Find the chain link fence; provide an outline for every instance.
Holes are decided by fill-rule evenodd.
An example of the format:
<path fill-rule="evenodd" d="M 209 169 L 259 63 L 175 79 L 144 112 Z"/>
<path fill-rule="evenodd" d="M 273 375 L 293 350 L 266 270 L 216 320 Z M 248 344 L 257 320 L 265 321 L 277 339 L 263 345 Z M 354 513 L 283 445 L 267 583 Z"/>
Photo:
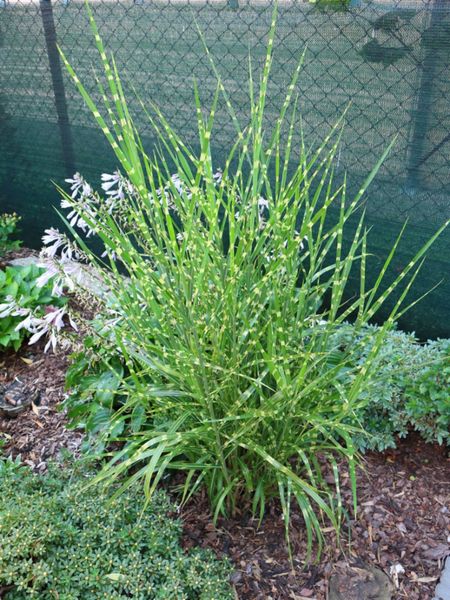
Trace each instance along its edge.
<path fill-rule="evenodd" d="M 382 261 L 405 219 L 409 220 L 408 232 L 394 268 L 401 269 L 411 254 L 450 214 L 450 7 L 448 0 L 400 0 L 388 3 L 380 0 L 319 0 L 315 3 L 281 0 L 267 116 L 267 128 L 275 118 L 292 72 L 305 46 L 306 56 L 298 88 L 304 136 L 307 144 L 315 145 L 350 104 L 336 167 L 338 174 L 346 173 L 355 190 L 389 142 L 397 135 L 395 147 L 370 189 L 366 203 L 376 261 Z M 61 46 L 87 87 L 96 94 L 92 67 L 99 64 L 83 2 L 72 0 L 0 0 L 0 209 L 18 211 L 24 218 L 24 236 L 28 244 L 38 247 L 43 230 L 58 219 L 52 208 L 58 200 L 51 180 L 61 184 L 64 178 L 78 170 L 94 183 L 102 172 L 117 168 L 110 151 L 60 63 L 57 44 Z M 152 99 L 187 141 L 195 145 L 196 128 L 192 80 L 196 79 L 205 105 L 212 99 L 216 83 L 199 34 L 201 29 L 240 119 L 245 121 L 249 112 L 248 81 L 249 55 L 255 70 L 262 64 L 273 5 L 269 0 L 145 0 L 125 1 L 91 0 L 91 6 L 106 45 L 113 53 L 128 86 L 135 89 L 142 100 Z M 418 295 L 443 280 L 440 286 L 406 317 L 403 325 L 423 336 L 450 336 L 449 292 L 450 242 L 448 233 L 435 246 L 415 288 Z M 218 168 L 234 138 L 234 128 L 223 106 L 218 111 L 215 135 L 215 158 Z M 144 137 L 149 129 L 133 91 L 129 99 Z M 300 133 L 295 145 L 300 148 Z M 151 147 L 150 134 L 145 141 Z"/>

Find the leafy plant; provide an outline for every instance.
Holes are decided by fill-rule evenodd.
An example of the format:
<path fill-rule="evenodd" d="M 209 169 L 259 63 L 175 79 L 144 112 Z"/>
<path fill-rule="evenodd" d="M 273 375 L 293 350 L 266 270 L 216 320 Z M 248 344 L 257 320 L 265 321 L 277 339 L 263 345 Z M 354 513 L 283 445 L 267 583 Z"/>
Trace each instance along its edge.
<path fill-rule="evenodd" d="M 21 246 L 21 242 L 17 240 L 12 240 L 11 238 L 16 232 L 18 223 L 22 219 L 14 213 L 11 214 L 5 213 L 0 215 L 0 256 L 6 252 L 17 249 Z"/>
<path fill-rule="evenodd" d="M 412 430 L 418 431 L 426 441 L 442 443 L 449 438 L 450 412 L 449 349 L 450 340 L 431 341 L 421 345 L 413 335 L 394 330 L 387 333 L 376 359 L 376 375 L 371 380 L 361 397 L 365 402 L 352 418 L 357 418 L 353 423 L 361 428 L 361 433 L 355 435 L 355 442 L 360 450 L 375 450 L 382 451 L 390 447 L 395 447 L 398 437 L 404 437 Z M 348 366 L 347 376 L 351 378 L 357 364 L 363 364 L 371 350 L 379 328 L 375 326 L 365 326 L 362 335 L 356 334 L 352 325 L 346 323 L 332 337 L 329 343 L 344 354 L 348 352 L 348 345 L 355 346 L 355 351 Z"/>
<path fill-rule="evenodd" d="M 276 18 L 274 14 L 265 63 L 257 90 L 250 67 L 250 120 L 242 128 L 214 63 L 218 83 L 211 109 L 206 113 L 195 90 L 200 153 L 193 152 L 170 126 L 156 105 L 147 116 L 161 147 L 148 156 L 131 117 L 114 60 L 108 59 L 92 15 L 91 22 L 106 77 L 106 87 L 98 84 L 105 106 L 98 107 L 64 56 L 66 67 L 111 145 L 124 173 L 102 175 L 105 200 L 77 174 L 70 182 L 72 194 L 63 193 L 63 208 L 70 208 L 69 226 L 86 258 L 109 289 L 113 308 L 108 335 L 127 362 L 132 386 L 122 411 L 144 407 L 148 425 L 144 431 L 124 436 L 125 443 L 97 478 L 107 484 L 133 469 L 127 483 L 142 479 L 149 498 L 168 469 L 185 471 L 183 500 L 204 484 L 216 517 L 248 504 L 262 519 L 268 500 L 277 496 L 281 504 L 288 536 L 291 504 L 295 501 L 305 520 L 309 552 L 315 536 L 321 544 L 324 520 L 339 532 L 342 514 L 338 461 L 348 462 L 356 509 L 355 447 L 353 418 L 366 401 L 363 397 L 376 373 L 377 355 L 396 318 L 409 308 L 404 303 L 426 252 L 444 226 L 419 250 L 402 272 L 388 281 L 389 267 L 401 237 L 396 242 L 370 289 L 366 283 L 367 237 L 360 200 L 386 155 L 386 151 L 354 199 L 347 199 L 345 181 L 339 186 L 334 184 L 333 167 L 342 122 L 338 123 L 315 151 L 302 146 L 300 161 L 291 160 L 292 140 L 297 121 L 294 95 L 301 62 L 292 77 L 281 111 L 270 132 L 265 130 L 264 115 L 271 67 Z M 211 144 L 214 116 L 221 95 L 225 99 L 237 136 L 221 172 L 214 168 Z M 357 345 L 349 344 L 344 354 L 329 345 L 330 339 L 350 315 L 355 318 L 354 336 L 363 344 L 373 336 L 371 349 L 347 376 Z M 362 329 L 394 292 L 398 295 L 386 323 L 373 334 Z M 104 260 L 93 254 L 76 229 L 97 234 L 105 247 Z M 349 299 L 345 293 L 350 274 L 359 272 L 360 294 Z M 344 237 L 356 217 L 357 225 L 350 243 L 344 247 Z M 66 241 L 54 233 L 54 246 L 63 247 Z M 111 416 L 111 429 L 121 417 L 120 412 Z M 323 476 L 326 462 L 334 484 Z"/>
<path fill-rule="evenodd" d="M 0 483 L 0 586 L 6 599 L 15 600 L 28 598 L 101 599 L 118 599 L 132 598 L 144 600 L 158 599 L 225 600 L 233 597 L 228 580 L 230 569 L 226 562 L 216 561 L 210 553 L 202 551 L 183 552 L 179 542 L 182 529 L 181 523 L 168 515 L 175 510 L 163 492 L 156 493 L 149 504 L 144 507 L 135 488 L 113 500 L 95 488 L 84 489 L 91 474 L 71 470 L 63 471 L 56 467 L 46 476 L 38 476 L 26 471 L 1 472 Z"/>
<path fill-rule="evenodd" d="M 94 453 L 103 452 L 105 445 L 105 441 L 110 441 L 124 432 L 126 428 L 133 432 L 137 432 L 145 419 L 145 411 L 136 409 L 130 413 L 124 412 L 122 420 L 116 417 L 126 404 L 126 399 L 129 394 L 130 385 L 125 381 L 129 375 L 124 359 L 117 353 L 117 349 L 110 346 L 104 338 L 100 340 L 95 333 L 96 325 L 101 322 L 98 317 L 96 321 L 92 324 L 93 334 L 85 337 L 82 341 L 82 349 L 71 356 L 71 361 L 66 374 L 66 388 L 69 393 L 61 408 L 67 409 L 70 426 L 76 428 L 83 428 L 87 434 L 84 444 L 84 449 Z M 113 429 L 110 425 L 114 417 L 115 423 Z"/>
<path fill-rule="evenodd" d="M 450 340 L 439 340 L 427 344 L 422 352 L 425 356 L 422 367 L 406 385 L 404 393 L 405 399 L 405 411 L 408 421 L 421 435 L 426 441 L 450 444 Z"/>
<path fill-rule="evenodd" d="M 0 347 L 11 347 L 17 350 L 25 339 L 34 331 L 34 326 L 45 325 L 46 309 L 51 312 L 52 308 L 62 307 L 66 302 L 65 298 L 52 296 L 52 286 L 48 284 L 40 287 L 38 279 L 44 270 L 35 265 L 9 267 L 4 270 L 0 270 Z M 47 321 L 51 320 L 47 315 Z"/>

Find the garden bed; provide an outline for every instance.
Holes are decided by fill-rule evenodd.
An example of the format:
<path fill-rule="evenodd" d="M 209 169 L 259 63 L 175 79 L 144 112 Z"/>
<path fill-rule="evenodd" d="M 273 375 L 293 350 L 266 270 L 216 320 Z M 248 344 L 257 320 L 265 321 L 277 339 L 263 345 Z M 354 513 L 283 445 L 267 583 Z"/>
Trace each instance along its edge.
<path fill-rule="evenodd" d="M 211 548 L 220 556 L 229 556 L 234 566 L 232 580 L 239 599 L 325 599 L 329 579 L 335 573 L 348 573 L 348 564 L 359 567 L 365 564 L 380 566 L 387 574 L 393 566 L 400 564 L 406 572 L 399 576 L 399 586 L 392 597 L 413 600 L 431 600 L 439 575 L 443 558 L 449 553 L 450 513 L 448 506 L 450 461 L 446 447 L 424 443 L 418 436 L 411 435 L 405 440 L 400 441 L 397 449 L 365 455 L 364 469 L 359 472 L 359 515 L 351 524 L 352 539 L 349 546 L 343 534 L 341 550 L 334 550 L 332 534 L 328 533 L 329 548 L 323 554 L 319 563 L 303 566 L 306 552 L 305 534 L 299 514 L 293 514 L 291 531 L 294 560 L 294 570 L 290 567 L 284 539 L 284 528 L 279 507 L 273 503 L 259 530 L 256 523 L 246 513 L 229 520 L 220 519 L 217 528 L 213 525 L 206 498 L 199 494 L 181 512 L 184 528 L 183 544 L 187 548 L 197 546 Z M 45 471 L 48 461 L 58 458 L 63 447 L 77 456 L 82 439 L 82 433 L 65 428 L 66 417 L 57 407 L 64 395 L 64 379 L 68 358 L 63 354 L 43 354 L 41 345 L 30 348 L 25 346 L 17 353 L 10 352 L 2 354 L 0 383 L 18 378 L 41 390 L 41 402 L 14 419 L 0 418 L 0 430 L 4 445 L 3 452 L 14 457 L 20 455 L 23 461 L 38 471 Z"/>
<path fill-rule="evenodd" d="M 237 569 L 234 578 L 239 598 L 252 599 L 325 598 L 328 581 L 332 573 L 347 573 L 349 564 L 356 566 L 377 565 L 388 574 L 392 565 L 401 564 L 406 573 L 399 578 L 399 587 L 392 597 L 413 600 L 425 600 L 433 598 L 433 592 L 440 573 L 441 561 L 449 552 L 447 537 L 450 533 L 450 513 L 448 509 L 450 482 L 449 474 L 450 460 L 444 448 L 436 445 L 426 444 L 414 434 L 399 443 L 398 449 L 379 453 L 371 453 L 365 457 L 364 470 L 359 472 L 359 516 L 351 525 L 351 544 L 347 544 L 343 535 L 342 550 L 328 551 L 323 555 L 319 564 L 303 566 L 306 548 L 305 535 L 299 515 L 294 515 L 291 530 L 295 569 L 291 570 L 284 542 L 284 528 L 280 511 L 274 505 L 260 528 L 246 514 L 235 520 L 220 520 L 217 529 L 211 526 L 211 517 L 206 499 L 198 497 L 182 514 L 185 525 L 185 544 L 189 546 L 199 544 L 229 555 Z M 334 540 L 329 537 L 330 549 Z"/>

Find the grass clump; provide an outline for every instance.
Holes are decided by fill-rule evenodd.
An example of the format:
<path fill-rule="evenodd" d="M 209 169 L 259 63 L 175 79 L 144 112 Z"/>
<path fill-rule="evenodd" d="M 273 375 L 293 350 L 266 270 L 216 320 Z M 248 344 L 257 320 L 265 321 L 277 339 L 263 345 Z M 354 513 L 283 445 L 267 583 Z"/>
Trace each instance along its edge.
<path fill-rule="evenodd" d="M 63 191 L 63 207 L 69 209 L 68 224 L 78 243 L 85 261 L 89 262 L 110 292 L 104 307 L 104 340 L 114 346 L 127 371 L 128 390 L 121 386 L 121 407 L 111 413 L 110 431 L 120 431 L 120 423 L 132 413 L 140 413 L 139 431 L 125 433 L 122 451 L 116 452 L 98 478 L 108 484 L 133 469 L 127 483 L 142 480 L 148 498 L 155 492 L 158 482 L 171 470 L 185 471 L 184 499 L 205 485 L 216 518 L 246 505 L 262 519 L 268 501 L 276 496 L 281 504 L 288 535 L 291 505 L 294 501 L 303 515 L 310 552 L 315 536 L 321 544 L 323 523 L 340 531 L 343 515 L 338 464 L 348 463 L 356 510 L 355 445 L 352 438 L 358 431 L 353 419 L 366 401 L 365 393 L 376 373 L 376 358 L 387 333 L 407 307 L 405 300 L 426 252 L 440 231 L 420 250 L 400 274 L 388 275 L 401 233 L 370 288 L 365 278 L 369 257 L 362 199 L 384 156 L 354 199 L 346 196 L 346 182 L 335 183 L 334 164 L 340 141 L 340 122 L 314 151 L 302 146 L 299 161 L 291 160 L 292 135 L 297 124 L 295 93 L 301 62 L 293 75 L 279 115 L 270 132 L 265 130 L 265 109 L 271 68 L 276 16 L 274 12 L 265 64 L 257 82 L 250 64 L 250 120 L 242 127 L 215 65 L 217 91 L 210 110 L 205 111 L 195 87 L 199 152 L 188 147 L 154 105 L 147 117 L 160 146 L 149 156 L 130 115 L 115 61 L 108 58 L 91 14 L 91 22 L 106 78 L 98 84 L 104 105 L 98 107 L 64 56 L 67 69 L 114 151 L 122 171 L 102 176 L 104 194 L 97 193 L 78 173 L 71 181 L 71 195 Z M 236 128 L 236 139 L 220 172 L 214 164 L 211 144 L 215 113 L 222 96 Z M 335 333 L 350 316 L 355 320 L 354 335 L 372 345 L 360 363 L 354 358 L 359 346 L 349 344 L 343 354 L 330 343 Z M 395 292 L 396 298 L 386 323 L 374 333 L 363 328 Z M 85 231 L 97 235 L 104 246 L 103 258 L 93 253 L 80 236 Z M 359 293 L 351 298 L 347 293 L 350 276 L 359 278 Z M 53 231 L 54 244 L 63 247 L 68 241 Z M 323 474 L 326 462 L 332 479 Z"/>
<path fill-rule="evenodd" d="M 361 395 L 361 406 L 352 416 L 352 424 L 355 429 L 353 436 L 355 445 L 359 451 L 375 450 L 381 452 L 389 448 L 395 448 L 399 438 L 404 438 L 412 431 L 417 431 L 427 443 L 450 444 L 450 340 L 444 339 L 420 343 L 413 334 L 394 329 L 387 333 L 376 359 L 376 375 Z M 66 383 L 69 393 L 64 403 L 72 427 L 83 428 L 86 434 L 85 451 L 96 454 L 103 452 L 106 444 L 145 429 L 148 424 L 143 408 L 124 411 L 131 391 L 130 375 L 112 347 L 101 346 L 93 336 L 83 339 L 83 348 L 73 355 L 67 374 Z M 348 356 L 347 372 L 349 379 L 355 376 L 357 364 L 363 364 L 375 341 L 378 325 L 366 325 L 356 335 L 353 324 L 345 323 L 330 337 L 329 347 L 343 359 Z M 352 354 L 348 349 L 350 345 L 355 347 Z M 111 428 L 112 422 L 116 422 L 116 430 Z M 116 418 L 119 411 L 122 418 Z"/>
<path fill-rule="evenodd" d="M 150 503 L 144 507 L 141 495 L 134 489 L 113 500 L 97 488 L 86 488 L 89 474 L 62 472 L 56 467 L 46 476 L 33 475 L 28 470 L 11 468 L 0 470 L 0 585 L 5 599 L 16 600 L 29 598 L 74 600 L 79 599 L 134 599 L 226 600 L 232 598 L 228 564 L 216 560 L 207 551 L 190 551 L 187 555 L 180 547 L 181 523 L 168 515 L 175 509 L 162 491 L 155 493 Z"/>

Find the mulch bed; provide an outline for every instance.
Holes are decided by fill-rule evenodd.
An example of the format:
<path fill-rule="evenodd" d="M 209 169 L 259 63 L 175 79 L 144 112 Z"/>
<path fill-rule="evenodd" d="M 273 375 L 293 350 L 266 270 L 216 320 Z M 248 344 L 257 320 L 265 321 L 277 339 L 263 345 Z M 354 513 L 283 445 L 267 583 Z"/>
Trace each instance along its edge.
<path fill-rule="evenodd" d="M 329 579 L 334 574 L 347 575 L 350 566 L 376 565 L 389 574 L 391 566 L 400 564 L 406 572 L 400 576 L 393 598 L 413 600 L 431 600 L 441 570 L 443 558 L 450 553 L 449 539 L 450 531 L 450 459 L 445 448 L 426 444 L 415 435 L 410 435 L 406 440 L 400 441 L 397 450 L 370 454 L 365 457 L 364 471 L 360 470 L 358 481 L 359 513 L 356 520 L 351 522 L 351 543 L 343 536 L 341 549 L 336 547 L 332 534 L 328 534 L 329 549 L 323 554 L 318 564 L 304 566 L 306 551 L 305 535 L 300 516 L 294 512 L 291 539 L 293 550 L 293 569 L 289 561 L 284 540 L 284 528 L 279 508 L 274 504 L 258 530 L 257 523 L 246 515 L 230 520 L 220 519 L 216 529 L 212 526 L 206 498 L 197 496 L 181 514 L 184 524 L 184 543 L 186 547 L 199 545 L 230 557 L 236 568 L 233 578 L 238 597 L 242 599 L 279 600 L 325 599 Z"/>
<path fill-rule="evenodd" d="M 40 391 L 40 402 L 14 418 L 0 417 L 0 437 L 3 453 L 14 458 L 20 455 L 22 461 L 38 472 L 45 472 L 49 460 L 59 460 L 62 447 L 66 449 L 73 455 L 77 456 L 82 440 L 82 433 L 66 429 L 66 415 L 57 408 L 64 396 L 64 381 L 67 364 L 67 355 L 62 351 L 56 354 L 43 352 L 45 341 L 30 347 L 25 346 L 17 353 L 9 351 L 0 354 L 0 383 L 12 383 L 16 378 L 31 389 Z"/>
<path fill-rule="evenodd" d="M 200 546 L 213 549 L 218 555 L 230 557 L 235 568 L 232 578 L 238 599 L 325 600 L 329 578 L 335 573 L 346 574 L 350 565 L 359 567 L 365 564 L 378 566 L 388 574 L 391 566 L 400 563 L 406 572 L 400 575 L 394 599 L 431 600 L 439 575 L 443 558 L 449 553 L 450 517 L 450 459 L 445 448 L 424 443 L 416 435 L 399 442 L 398 449 L 365 456 L 365 469 L 359 474 L 359 513 L 357 519 L 350 522 L 351 544 L 343 538 L 341 549 L 337 548 L 331 532 L 327 533 L 329 546 L 319 563 L 304 565 L 306 545 L 305 534 L 300 515 L 293 512 L 291 538 L 294 559 L 292 567 L 289 562 L 284 539 L 284 530 L 279 508 L 274 502 L 260 528 L 248 514 L 242 514 L 233 519 L 220 519 L 217 528 L 213 526 L 206 498 L 199 494 L 183 509 L 181 516 L 184 523 L 184 547 Z M 44 354 L 40 344 L 0 355 L 0 383 L 11 382 L 16 377 L 41 390 L 41 402 L 14 419 L 0 418 L 0 437 L 5 445 L 2 451 L 13 456 L 20 455 L 22 460 L 39 472 L 45 471 L 49 460 L 58 458 L 63 447 L 77 456 L 82 439 L 82 433 L 66 429 L 66 416 L 57 408 L 64 395 L 64 380 L 67 358 L 64 354 Z"/>

